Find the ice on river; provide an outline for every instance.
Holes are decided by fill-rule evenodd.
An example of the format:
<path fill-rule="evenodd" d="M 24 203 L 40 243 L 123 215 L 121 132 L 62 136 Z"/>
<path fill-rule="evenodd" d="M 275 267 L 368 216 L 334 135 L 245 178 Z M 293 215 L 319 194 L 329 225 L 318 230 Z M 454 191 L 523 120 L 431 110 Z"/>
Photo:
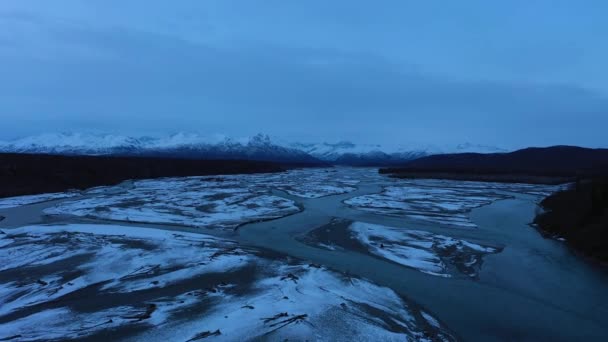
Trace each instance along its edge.
<path fill-rule="evenodd" d="M 5 231 L 0 237 L 0 258 L 5 262 L 0 273 L 0 339 L 43 340 L 59 340 L 111 333 L 118 337 L 139 340 L 195 340 L 207 337 L 225 341 L 263 339 L 276 340 L 314 340 L 321 336 L 328 340 L 452 340 L 440 322 L 429 314 L 408 303 L 391 290 L 358 278 L 348 277 L 315 265 L 308 265 L 252 249 L 243 248 L 234 242 L 201 234 L 179 233 L 129 226 L 71 224 L 50 226 L 31 226 Z M 27 250 L 36 252 L 29 256 Z"/>
<path fill-rule="evenodd" d="M 44 210 L 45 214 L 58 215 L 71 215 L 121 221 L 172 224 L 210 228 L 233 229 L 247 222 L 277 218 L 296 213 L 300 210 L 293 201 L 270 194 L 269 190 L 260 187 L 244 185 L 242 180 L 229 177 L 192 177 L 188 178 L 170 178 L 134 181 L 132 187 L 119 191 L 97 192 L 85 198 L 63 202 L 56 206 Z"/>
<path fill-rule="evenodd" d="M 570 184 L 551 185 L 539 184 L 515 183 L 486 182 L 466 181 L 435 179 L 418 179 L 414 180 L 403 180 L 402 182 L 406 184 L 411 184 L 418 186 L 440 188 L 461 188 L 470 189 L 489 190 L 501 192 L 506 192 L 531 195 L 543 198 L 550 195 L 555 192 L 569 188 Z"/>
<path fill-rule="evenodd" d="M 292 170 L 288 172 L 259 175 L 250 175 L 245 177 L 252 183 L 261 186 L 265 186 L 286 192 L 291 195 L 304 198 L 317 198 L 332 195 L 344 194 L 356 190 L 355 186 L 360 182 L 359 174 L 355 174 L 346 172 L 340 172 L 332 168 L 320 169 L 312 169 L 308 169 Z"/>
<path fill-rule="evenodd" d="M 247 264 L 247 255 L 232 242 L 202 235 L 175 233 L 160 230 L 101 225 L 59 225 L 55 226 L 30 226 L 6 231 L 1 240 L 0 259 L 4 261 L 0 267 L 0 273 L 20 275 L 9 281 L 3 277 L 0 286 L 0 315 L 53 300 L 96 284 L 100 290 L 110 293 L 122 293 L 166 287 L 204 273 L 229 271 Z M 79 260 L 77 268 L 61 267 L 53 274 L 40 274 L 45 266 L 69 264 L 71 260 Z"/>
<path fill-rule="evenodd" d="M 489 204 L 495 201 L 511 197 L 511 193 L 524 193 L 539 196 L 551 193 L 561 188 L 556 186 L 520 184 L 491 183 L 438 180 L 415 180 L 399 182 L 395 185 L 385 187 L 383 193 L 360 196 L 346 200 L 345 203 L 357 209 L 378 214 L 405 217 L 440 224 L 463 228 L 476 228 L 475 224 L 469 220 L 469 214 L 472 209 Z"/>
<path fill-rule="evenodd" d="M 359 222 L 355 222 L 348 226 L 353 236 L 373 254 L 405 266 L 413 268 L 425 273 L 445 277 L 450 277 L 451 273 L 459 272 L 473 278 L 477 277 L 484 256 L 491 253 L 496 253 L 501 250 L 495 247 L 485 246 L 446 236 L 423 231 L 406 229 Z"/>
<path fill-rule="evenodd" d="M 124 184 L 114 187 L 96 188 L 86 192 L 86 197 L 60 203 L 43 211 L 49 215 L 71 215 L 109 220 L 149 223 L 171 224 L 210 228 L 232 229 L 249 222 L 278 218 L 299 212 L 299 208 L 294 201 L 273 194 L 272 190 L 281 190 L 298 197 L 313 198 L 350 192 L 356 189 L 353 185 L 358 182 L 352 175 L 335 173 L 330 169 L 306 169 L 271 174 L 237 175 L 203 177 L 169 178 L 133 181 L 130 187 Z"/>
<path fill-rule="evenodd" d="M 50 193 L 43 194 L 33 195 L 20 196 L 4 198 L 0 198 L 0 209 L 5 209 L 17 207 L 32 204 L 53 200 L 72 197 L 81 195 L 79 194 L 81 193 L 74 191 L 70 192 Z"/>

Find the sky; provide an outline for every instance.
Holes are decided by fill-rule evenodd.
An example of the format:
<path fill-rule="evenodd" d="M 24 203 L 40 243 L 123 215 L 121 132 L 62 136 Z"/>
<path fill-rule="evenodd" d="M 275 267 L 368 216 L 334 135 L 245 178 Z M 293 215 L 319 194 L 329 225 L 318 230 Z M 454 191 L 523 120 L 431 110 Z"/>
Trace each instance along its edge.
<path fill-rule="evenodd" d="M 158 1 L 146 0 L 0 0 L 0 139 L 52 132 L 103 132 L 128 135 L 162 135 L 180 131 L 237 136 L 253 135 L 260 132 L 288 140 L 314 142 L 348 140 L 361 143 L 397 144 L 401 141 L 444 144 L 475 143 L 509 148 L 563 144 L 608 148 L 608 2 L 603 0 L 417 1 L 270 0 L 260 1 L 204 0 Z"/>

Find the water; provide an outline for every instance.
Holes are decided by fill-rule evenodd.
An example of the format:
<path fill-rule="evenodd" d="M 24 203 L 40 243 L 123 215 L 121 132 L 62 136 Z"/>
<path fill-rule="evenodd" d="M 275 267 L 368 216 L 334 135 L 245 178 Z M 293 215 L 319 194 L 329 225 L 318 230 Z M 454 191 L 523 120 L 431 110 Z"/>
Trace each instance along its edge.
<path fill-rule="evenodd" d="M 460 339 L 466 341 L 608 341 L 608 274 L 605 268 L 588 261 L 572 252 L 563 242 L 544 238 L 529 224 L 535 215 L 537 198 L 527 195 L 509 193 L 515 197 L 472 210 L 470 216 L 472 221 L 478 225 L 479 229 L 461 229 L 408 219 L 378 215 L 349 208 L 342 201 L 355 196 L 378 193 L 384 186 L 400 182 L 378 175 L 374 169 L 337 169 L 362 180 L 355 192 L 315 199 L 301 199 L 276 190 L 276 194 L 296 201 L 305 209 L 300 213 L 275 220 L 244 225 L 230 236 L 247 245 L 262 247 L 365 278 L 391 288 L 409 300 L 421 306 L 440 320 Z M 445 278 L 430 275 L 353 250 L 324 250 L 299 242 L 296 238 L 329 222 L 334 218 L 428 231 L 504 248 L 500 253 L 485 256 L 478 280 L 461 277 Z M 51 202 L 4 210 L 7 217 L 0 225 L 6 227 L 49 221 L 41 215 L 41 210 L 59 201 Z M 152 224 L 135 224 L 171 230 L 202 231 L 192 228 Z M 226 232 L 203 230 L 207 234 L 226 236 Z M 76 219 L 56 218 L 53 222 L 72 222 Z M 102 222 L 80 219 L 87 222 Z"/>
<path fill-rule="evenodd" d="M 355 193 L 314 199 L 297 199 L 306 209 L 301 213 L 277 220 L 246 225 L 239 229 L 239 239 L 244 243 L 267 248 L 369 279 L 381 285 L 388 286 L 432 313 L 448 326 L 460 339 L 467 341 L 572 341 L 579 340 L 608 341 L 608 275 L 605 269 L 594 265 L 571 252 L 563 242 L 544 238 L 529 225 L 535 214 L 537 197 L 517 194 L 515 198 L 500 201 L 471 211 L 471 220 L 478 225 L 479 229 L 456 229 L 399 218 L 381 216 L 350 209 L 341 201 L 354 196 L 377 192 L 390 181 L 384 178 L 372 178 L 361 184 Z M 329 222 L 333 217 L 429 231 L 505 247 L 503 251 L 486 257 L 478 280 L 436 277 L 361 253 L 342 250 L 333 251 L 315 248 L 296 241 L 296 237 Z"/>

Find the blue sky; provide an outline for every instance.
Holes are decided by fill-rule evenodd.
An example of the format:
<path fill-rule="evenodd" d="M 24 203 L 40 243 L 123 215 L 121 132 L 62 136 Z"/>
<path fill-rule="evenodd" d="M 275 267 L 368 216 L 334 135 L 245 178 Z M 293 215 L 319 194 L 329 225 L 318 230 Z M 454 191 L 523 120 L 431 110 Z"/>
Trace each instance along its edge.
<path fill-rule="evenodd" d="M 608 19 L 608 1 L 530 1 L 273 1 L 187 0 L 177 1 L 53 0 L 3 0 L 0 6 L 0 116 L 3 128 L 0 139 L 52 131 L 98 131 L 122 134 L 161 134 L 182 131 L 241 136 L 262 132 L 290 140 L 317 141 L 349 140 L 365 143 L 396 143 L 400 141 L 445 144 L 467 142 L 513 147 L 532 145 L 571 144 L 608 147 Z"/>

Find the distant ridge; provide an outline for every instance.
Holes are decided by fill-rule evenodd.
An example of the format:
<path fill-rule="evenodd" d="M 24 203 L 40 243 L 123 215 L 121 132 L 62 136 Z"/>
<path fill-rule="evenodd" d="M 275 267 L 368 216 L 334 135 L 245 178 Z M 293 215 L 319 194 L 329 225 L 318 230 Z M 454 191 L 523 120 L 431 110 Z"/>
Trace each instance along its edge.
<path fill-rule="evenodd" d="M 414 159 L 430 155 L 451 152 L 478 152 L 489 153 L 506 151 L 496 147 L 478 144 L 464 143 L 453 146 L 443 146 L 419 143 L 411 143 L 395 145 L 365 144 L 358 144 L 347 141 L 314 143 L 286 142 L 279 139 L 272 140 L 268 135 L 260 134 L 239 140 L 221 135 L 206 136 L 194 133 L 180 133 L 159 137 L 134 137 L 109 134 L 65 133 L 54 133 L 26 137 L 11 141 L 0 142 L 0 152 L 9 153 L 51 154 L 62 155 L 103 155 L 160 157 L 164 158 L 257 160 L 291 164 L 318 166 L 331 164 L 353 166 L 397 166 Z"/>
<path fill-rule="evenodd" d="M 342 141 L 335 143 L 289 143 L 283 145 L 302 150 L 319 159 L 338 165 L 363 166 L 397 166 L 409 161 L 422 157 L 436 154 L 460 152 L 479 152 L 483 153 L 502 152 L 506 152 L 506 150 L 496 147 L 478 144 L 464 143 L 453 146 L 440 146 L 429 144 L 417 143 L 413 143 L 393 145 L 369 144 L 356 144 L 349 141 Z"/>
<path fill-rule="evenodd" d="M 105 134 L 61 133 L 28 137 L 8 142 L 0 142 L 0 152 L 7 153 L 49 154 L 75 156 L 108 156 L 176 158 L 186 159 L 223 160 L 246 160 L 265 161 L 283 164 L 309 166 L 322 166 L 326 163 L 300 150 L 274 144 L 267 135 L 259 134 L 245 140 L 237 140 L 222 136 L 207 137 L 196 134 L 190 134 L 180 133 L 161 138 L 147 137 L 136 138 Z"/>
<path fill-rule="evenodd" d="M 564 178 L 564 181 L 577 177 L 587 177 L 600 176 L 608 174 L 608 149 L 595 149 L 572 146 L 553 146 L 542 148 L 528 148 L 508 153 L 494 153 L 490 154 L 470 153 L 436 155 L 424 157 L 405 163 L 401 167 L 382 169 L 382 173 L 394 174 L 399 177 L 433 177 L 444 178 L 439 176 L 473 179 L 480 178 L 501 175 L 505 176 L 510 175 L 520 179 L 524 176 Z M 506 182 L 508 177 L 503 177 Z"/>

